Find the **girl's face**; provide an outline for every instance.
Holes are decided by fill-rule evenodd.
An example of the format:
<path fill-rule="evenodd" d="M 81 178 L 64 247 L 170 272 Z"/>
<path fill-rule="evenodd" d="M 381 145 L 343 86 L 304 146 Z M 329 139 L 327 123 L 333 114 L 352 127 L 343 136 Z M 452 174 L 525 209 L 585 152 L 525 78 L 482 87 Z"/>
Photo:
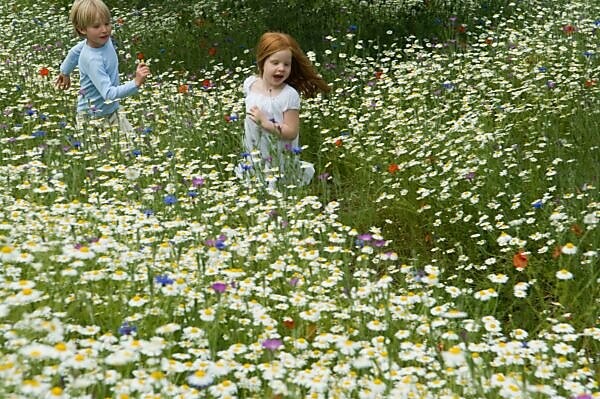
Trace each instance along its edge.
<path fill-rule="evenodd" d="M 292 53 L 288 48 L 274 53 L 266 58 L 263 68 L 262 78 L 268 88 L 277 88 L 284 84 L 291 72 L 292 60 Z"/>
<path fill-rule="evenodd" d="M 81 33 L 87 37 L 87 43 L 90 47 L 99 48 L 105 45 L 111 36 L 112 28 L 110 21 L 98 20 L 91 25 L 81 30 Z"/>

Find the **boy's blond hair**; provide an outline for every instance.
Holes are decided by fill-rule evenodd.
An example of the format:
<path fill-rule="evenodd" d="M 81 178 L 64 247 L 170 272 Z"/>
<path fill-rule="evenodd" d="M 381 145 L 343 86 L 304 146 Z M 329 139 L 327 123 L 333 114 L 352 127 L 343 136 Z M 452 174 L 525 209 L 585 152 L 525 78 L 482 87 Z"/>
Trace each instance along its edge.
<path fill-rule="evenodd" d="M 75 0 L 70 11 L 70 20 L 77 34 L 81 36 L 81 30 L 90 27 L 99 21 L 102 22 L 110 22 L 111 18 L 111 14 L 109 9 L 105 3 L 101 0 Z"/>

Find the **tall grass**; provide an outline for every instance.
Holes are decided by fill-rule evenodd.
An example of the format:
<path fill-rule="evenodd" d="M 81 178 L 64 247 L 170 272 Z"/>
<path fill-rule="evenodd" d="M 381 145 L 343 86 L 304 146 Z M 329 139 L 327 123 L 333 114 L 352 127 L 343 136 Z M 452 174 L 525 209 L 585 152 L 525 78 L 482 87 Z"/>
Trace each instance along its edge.
<path fill-rule="evenodd" d="M 596 51 L 599 7 L 588 2 L 528 1 L 505 3 L 445 2 L 332 2 L 300 13 L 303 2 L 272 2 L 276 12 L 265 16 L 260 2 L 111 3 L 123 81 L 130 77 L 140 52 L 154 73 L 140 95 L 122 101 L 122 107 L 136 128 L 133 138 L 90 125 L 88 132 L 74 129 L 74 105 L 78 86 L 64 93 L 52 87 L 58 65 L 73 41 L 66 17 L 68 4 L 4 1 L 0 15 L 7 36 L 1 48 L 0 113 L 0 296 L 0 397 L 184 397 L 299 398 L 303 397 L 378 398 L 583 398 L 599 397 L 598 232 L 598 62 Z M 233 169 L 242 162 L 243 100 L 239 85 L 254 69 L 251 48 L 262 30 L 281 27 L 298 37 L 333 90 L 331 94 L 302 102 L 301 158 L 316 164 L 316 179 L 307 187 L 282 187 L 274 193 L 253 177 L 239 180 Z"/>

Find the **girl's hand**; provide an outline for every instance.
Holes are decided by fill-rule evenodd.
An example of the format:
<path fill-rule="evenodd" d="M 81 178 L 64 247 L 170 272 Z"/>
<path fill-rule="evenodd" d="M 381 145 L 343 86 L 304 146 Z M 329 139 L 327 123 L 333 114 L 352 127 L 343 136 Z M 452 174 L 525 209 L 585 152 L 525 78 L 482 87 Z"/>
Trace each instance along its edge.
<path fill-rule="evenodd" d="M 56 79 L 55 84 L 56 87 L 62 90 L 64 90 L 68 89 L 71 85 L 70 76 L 62 73 L 60 73 Z"/>
<path fill-rule="evenodd" d="M 146 64 L 142 63 L 138 63 L 136 68 L 136 72 L 134 80 L 135 80 L 135 84 L 139 87 L 146 81 L 146 79 L 150 74 L 151 73 L 149 68 Z"/>
<path fill-rule="evenodd" d="M 255 106 L 251 107 L 248 113 L 249 118 L 254 122 L 259 125 L 262 126 L 266 122 L 264 113 L 261 111 L 259 107 L 255 105 Z"/>

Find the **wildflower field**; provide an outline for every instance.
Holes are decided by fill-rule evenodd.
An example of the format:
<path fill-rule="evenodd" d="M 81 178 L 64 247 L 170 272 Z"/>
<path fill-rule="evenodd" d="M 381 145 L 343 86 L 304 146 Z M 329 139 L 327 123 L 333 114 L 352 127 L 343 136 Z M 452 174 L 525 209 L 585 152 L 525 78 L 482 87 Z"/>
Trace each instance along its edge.
<path fill-rule="evenodd" d="M 450 14 L 438 23 L 446 33 L 435 37 L 399 36 L 391 29 L 379 40 L 360 37 L 360 21 L 324 35 L 319 49 L 304 48 L 332 88 L 331 94 L 302 102 L 301 150 L 289 154 L 315 164 L 315 180 L 307 187 L 282 186 L 268 191 L 263 180 L 274 178 L 275 170 L 236 176 L 254 154 L 242 154 L 244 78 L 254 72 L 252 45 L 261 32 L 247 38 L 250 43 L 204 40 L 186 52 L 207 58 L 204 67 L 187 68 L 171 55 L 179 44 L 168 41 L 181 14 L 158 8 L 113 8 L 113 32 L 124 82 L 142 58 L 154 72 L 140 94 L 120 102 L 137 132 L 132 138 L 93 125 L 85 132 L 75 130 L 76 72 L 68 92 L 53 87 L 60 63 L 75 40 L 65 7 L 55 2 L 1 0 L 0 86 L 0 398 L 550 398 L 583 399 L 600 398 L 600 290 L 599 237 L 600 2 L 517 0 L 499 12 L 476 18 Z M 198 30 L 221 19 L 233 28 L 234 9 L 208 19 L 190 17 Z M 198 11 L 219 2 L 199 2 Z M 412 7 L 430 1 L 406 1 Z"/>

